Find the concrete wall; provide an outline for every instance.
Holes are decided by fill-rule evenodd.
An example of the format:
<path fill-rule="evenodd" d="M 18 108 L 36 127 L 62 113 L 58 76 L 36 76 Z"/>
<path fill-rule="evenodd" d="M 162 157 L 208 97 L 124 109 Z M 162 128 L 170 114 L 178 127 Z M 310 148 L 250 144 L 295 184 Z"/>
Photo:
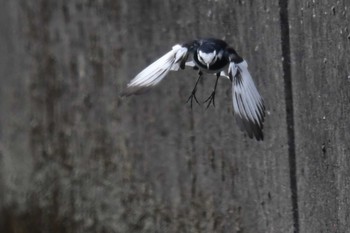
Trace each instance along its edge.
<path fill-rule="evenodd" d="M 298 3 L 294 1 L 221 0 L 133 1 L 101 0 L 97 1 L 13 0 L 1 1 L 0 20 L 0 232 L 13 233 L 51 232 L 55 233 L 86 232 L 237 232 L 347 232 L 350 228 L 350 117 L 350 2 L 345 0 Z M 251 73 L 266 103 L 267 115 L 264 129 L 265 139 L 262 143 L 250 139 L 236 127 L 232 111 L 230 83 L 227 79 L 219 82 L 215 108 L 194 105 L 192 111 L 186 102 L 196 79 L 196 72 L 189 70 L 173 73 L 155 89 L 145 95 L 121 99 L 119 95 L 129 80 L 148 64 L 171 48 L 173 44 L 205 36 L 212 36 L 227 40 L 248 62 Z M 204 100 L 211 92 L 215 79 L 208 75 L 199 85 L 198 98 Z"/>

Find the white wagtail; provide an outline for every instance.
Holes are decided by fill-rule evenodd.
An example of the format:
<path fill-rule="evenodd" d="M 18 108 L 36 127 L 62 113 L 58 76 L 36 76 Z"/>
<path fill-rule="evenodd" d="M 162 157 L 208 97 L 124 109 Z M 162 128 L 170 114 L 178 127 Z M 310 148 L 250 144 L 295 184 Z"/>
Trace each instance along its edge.
<path fill-rule="evenodd" d="M 233 108 L 238 124 L 242 130 L 246 131 L 251 139 L 253 136 L 258 140 L 263 140 L 263 133 L 262 131 L 265 114 L 265 108 L 263 100 L 255 86 L 247 67 L 247 62 L 237 54 L 237 52 L 224 41 L 219 39 L 208 38 L 195 40 L 181 45 L 177 44 L 167 53 L 140 72 L 135 78 L 131 80 L 126 89 L 121 96 L 128 96 L 134 94 L 139 94 L 156 85 L 167 75 L 169 71 L 177 71 L 183 69 L 187 66 L 199 71 L 199 75 L 191 94 L 187 101 L 191 101 L 191 108 L 193 99 L 198 103 L 196 96 L 197 86 L 204 72 L 216 75 L 216 80 L 213 92 L 206 100 L 208 108 L 211 102 L 215 107 L 215 93 L 219 77 L 225 77 L 232 81 L 232 88 Z"/>

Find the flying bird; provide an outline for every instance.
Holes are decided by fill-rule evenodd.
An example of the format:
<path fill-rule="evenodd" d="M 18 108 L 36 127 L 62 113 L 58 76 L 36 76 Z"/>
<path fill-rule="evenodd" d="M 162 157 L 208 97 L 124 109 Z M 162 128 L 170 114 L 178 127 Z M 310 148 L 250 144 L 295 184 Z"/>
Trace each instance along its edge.
<path fill-rule="evenodd" d="M 204 73 L 216 75 L 215 85 L 212 93 L 204 102 L 208 102 L 207 107 L 212 103 L 215 107 L 215 96 L 217 84 L 220 77 L 226 77 L 231 81 L 232 89 L 233 108 L 234 114 L 240 129 L 246 131 L 251 139 L 254 137 L 258 140 L 263 140 L 263 132 L 262 132 L 265 113 L 264 101 L 258 91 L 248 70 L 247 62 L 237 54 L 237 52 L 224 41 L 219 39 L 210 38 L 194 40 L 186 43 L 174 45 L 170 51 L 151 64 L 143 70 L 133 79 L 128 84 L 126 89 L 121 96 L 126 96 L 143 93 L 159 83 L 171 71 L 177 71 L 181 69 L 185 69 L 186 66 L 198 71 L 198 76 L 191 94 L 186 102 L 191 101 L 191 108 L 193 100 L 199 103 L 196 97 L 197 86 Z"/>

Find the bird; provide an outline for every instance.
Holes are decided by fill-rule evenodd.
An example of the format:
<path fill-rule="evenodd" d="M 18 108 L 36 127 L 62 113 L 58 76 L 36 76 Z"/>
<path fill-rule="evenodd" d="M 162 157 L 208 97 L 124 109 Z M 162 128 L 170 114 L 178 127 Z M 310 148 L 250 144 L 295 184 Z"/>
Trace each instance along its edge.
<path fill-rule="evenodd" d="M 170 51 L 165 54 L 144 69 L 133 78 L 127 85 L 126 89 L 122 92 L 121 96 L 127 96 L 144 93 L 152 88 L 165 78 L 170 71 L 177 71 L 185 69 L 186 66 L 198 71 L 198 76 L 191 94 L 187 100 L 192 105 L 193 100 L 199 104 L 196 94 L 198 83 L 203 78 L 204 73 L 216 75 L 215 85 L 211 94 L 204 102 L 207 102 L 207 109 L 211 104 L 215 107 L 215 96 L 218 81 L 220 77 L 226 78 L 231 81 L 232 91 L 233 111 L 237 122 L 240 129 L 246 132 L 250 138 L 254 138 L 259 141 L 264 139 L 263 131 L 263 126 L 265 115 L 265 108 L 264 101 L 256 87 L 249 71 L 247 61 L 240 56 L 233 47 L 229 46 L 228 43 L 220 39 L 212 38 L 202 38 L 179 44 L 175 44 Z"/>

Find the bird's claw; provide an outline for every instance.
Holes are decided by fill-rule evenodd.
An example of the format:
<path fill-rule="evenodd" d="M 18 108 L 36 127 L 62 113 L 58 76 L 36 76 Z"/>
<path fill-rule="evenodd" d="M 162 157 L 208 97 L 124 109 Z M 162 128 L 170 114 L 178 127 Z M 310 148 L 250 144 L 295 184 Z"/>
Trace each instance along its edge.
<path fill-rule="evenodd" d="M 215 108 L 215 91 L 213 92 L 212 93 L 204 102 L 204 103 L 208 102 L 207 106 L 207 110 L 208 109 L 211 103 L 212 103 Z"/>
<path fill-rule="evenodd" d="M 196 92 L 194 89 L 186 102 L 187 104 L 190 100 L 191 101 L 190 104 L 192 110 L 192 106 L 193 98 L 197 103 L 199 105 L 200 105 L 199 101 L 197 99 L 195 94 Z"/>

